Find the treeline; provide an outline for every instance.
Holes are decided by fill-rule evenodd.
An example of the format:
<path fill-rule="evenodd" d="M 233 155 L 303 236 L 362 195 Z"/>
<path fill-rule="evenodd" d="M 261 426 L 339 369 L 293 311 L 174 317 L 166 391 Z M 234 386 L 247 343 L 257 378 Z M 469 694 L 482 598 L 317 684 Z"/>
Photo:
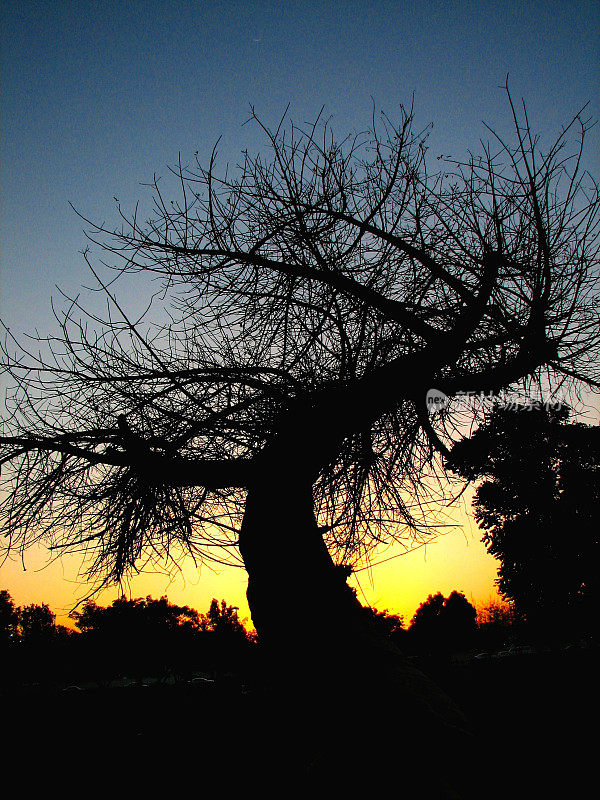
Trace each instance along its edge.
<path fill-rule="evenodd" d="M 9 593 L 3 589 L 0 593 L 0 640 L 2 680 L 14 684 L 57 684 L 91 682 L 97 685 L 109 685 L 116 681 L 142 684 L 147 680 L 167 683 L 190 680 L 199 673 L 216 680 L 236 679 L 249 672 L 254 638 L 239 617 L 237 608 L 213 599 L 207 612 L 203 614 L 188 606 L 171 604 L 166 597 L 129 599 L 119 598 L 106 608 L 90 601 L 71 615 L 77 631 L 55 623 L 55 615 L 46 604 L 16 607 Z"/>
<path fill-rule="evenodd" d="M 0 592 L 0 640 L 3 684 L 81 684 L 108 685 L 128 683 L 142 685 L 146 682 L 188 682 L 201 674 L 215 681 L 246 681 L 255 678 L 259 663 L 254 632 L 248 630 L 235 607 L 213 599 L 207 612 L 202 614 L 190 607 L 170 603 L 166 597 L 127 599 L 121 597 L 105 608 L 90 600 L 71 614 L 76 630 L 56 624 L 56 617 L 47 604 L 17 607 L 6 589 Z M 409 655 L 448 655 L 453 653 L 502 647 L 518 629 L 511 607 L 497 602 L 491 603 L 477 611 L 461 592 L 454 591 L 446 598 L 440 592 L 430 596 L 420 605 L 407 626 L 401 616 L 373 609 L 365 609 L 385 635 L 389 636 Z"/>
<path fill-rule="evenodd" d="M 403 617 L 391 614 L 387 610 L 371 612 L 383 631 L 394 640 L 407 655 L 420 656 L 448 656 L 461 653 L 474 653 L 483 650 L 495 651 L 511 643 L 517 643 L 530 637 L 531 632 L 518 617 L 511 606 L 501 601 L 494 600 L 476 609 L 467 599 L 464 594 L 455 590 L 446 597 L 440 592 L 430 595 L 416 610 L 408 625 L 405 625 Z"/>

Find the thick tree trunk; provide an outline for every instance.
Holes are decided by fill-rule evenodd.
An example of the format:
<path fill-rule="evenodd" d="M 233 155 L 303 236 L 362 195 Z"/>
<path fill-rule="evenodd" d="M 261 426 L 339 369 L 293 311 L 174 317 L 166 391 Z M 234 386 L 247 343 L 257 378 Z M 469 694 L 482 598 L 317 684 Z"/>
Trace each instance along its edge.
<path fill-rule="evenodd" d="M 468 738 L 464 717 L 452 701 L 429 679 L 409 663 L 392 643 L 375 630 L 369 614 L 362 608 L 343 571 L 334 565 L 314 518 L 311 486 L 301 482 L 298 470 L 281 464 L 258 475 L 249 491 L 239 544 L 248 572 L 248 603 L 270 670 L 276 705 L 285 711 L 277 737 L 295 734 L 291 748 L 297 758 L 292 770 L 306 768 L 306 777 L 355 787 L 357 782 L 373 788 L 378 777 L 383 782 L 391 776 L 381 772 L 381 765 L 394 772 L 409 758 L 412 772 L 398 782 L 407 789 L 406 797 L 458 797 L 447 788 L 457 780 L 447 780 L 447 773 L 455 767 Z M 431 776 L 430 760 L 442 771 L 441 780 L 421 776 L 417 762 L 424 756 L 422 767 Z M 377 736 L 375 751 L 370 753 L 368 739 Z"/>

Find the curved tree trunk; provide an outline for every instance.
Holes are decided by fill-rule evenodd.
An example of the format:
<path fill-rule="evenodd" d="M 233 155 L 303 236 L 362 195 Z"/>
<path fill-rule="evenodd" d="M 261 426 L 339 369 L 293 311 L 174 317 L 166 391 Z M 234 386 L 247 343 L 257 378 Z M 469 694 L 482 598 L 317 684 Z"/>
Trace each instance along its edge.
<path fill-rule="evenodd" d="M 375 777 L 386 778 L 377 768 L 378 758 L 387 759 L 386 767 L 394 771 L 399 787 L 407 788 L 406 797 L 458 797 L 448 789 L 446 777 L 432 782 L 421 774 L 416 762 L 423 757 L 423 768 L 430 776 L 432 759 L 444 776 L 457 764 L 467 737 L 465 719 L 452 701 L 428 678 L 410 664 L 394 644 L 375 629 L 368 613 L 362 608 L 343 571 L 334 565 L 315 521 L 311 486 L 302 480 L 297 467 L 279 462 L 257 474 L 249 491 L 240 537 L 240 548 L 248 573 L 248 602 L 271 675 L 278 707 L 285 710 L 280 735 L 295 729 L 292 750 L 313 779 L 333 781 L 338 789 L 349 778 L 348 789 L 362 780 L 372 789 Z M 408 772 L 400 780 L 397 760 L 411 763 L 411 775 L 416 779 L 412 789 L 407 789 Z M 359 739 L 376 735 L 376 752 L 364 754 Z M 394 735 L 385 732 L 387 725 L 393 726 Z M 356 770 L 360 761 L 365 773 Z"/>

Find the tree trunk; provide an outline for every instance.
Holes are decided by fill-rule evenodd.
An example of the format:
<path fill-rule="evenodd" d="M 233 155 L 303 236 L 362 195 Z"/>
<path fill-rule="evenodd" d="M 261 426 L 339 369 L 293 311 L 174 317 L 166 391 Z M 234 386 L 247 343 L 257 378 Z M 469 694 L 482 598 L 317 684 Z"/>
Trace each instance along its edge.
<path fill-rule="evenodd" d="M 286 469 L 281 462 L 257 476 L 249 490 L 239 545 L 248 573 L 248 603 L 270 673 L 278 732 L 273 743 L 265 744 L 265 757 L 269 759 L 268 747 L 282 759 L 280 735 L 290 744 L 285 753 L 293 753 L 292 763 L 285 757 L 283 763 L 310 779 L 354 789 L 363 778 L 365 787 L 373 788 L 376 777 L 385 781 L 390 775 L 380 771 L 379 758 L 405 789 L 408 775 L 399 780 L 396 761 L 409 759 L 416 782 L 405 797 L 461 797 L 448 788 L 447 774 L 457 765 L 458 753 L 468 739 L 466 720 L 453 702 L 428 678 L 409 663 L 395 645 L 376 630 L 369 613 L 362 608 L 354 591 L 347 585 L 345 572 L 334 565 L 315 520 L 311 487 L 293 465 Z M 416 765 L 420 759 L 426 774 L 430 775 L 432 758 L 445 777 L 431 781 L 421 776 Z M 378 737 L 374 752 L 368 738 Z M 393 725 L 393 736 L 384 730 Z"/>

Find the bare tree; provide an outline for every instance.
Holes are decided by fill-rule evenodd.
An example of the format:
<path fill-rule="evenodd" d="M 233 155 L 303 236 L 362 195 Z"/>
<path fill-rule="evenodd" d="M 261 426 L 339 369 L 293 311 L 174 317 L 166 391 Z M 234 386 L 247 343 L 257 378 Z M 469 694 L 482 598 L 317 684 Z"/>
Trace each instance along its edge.
<path fill-rule="evenodd" d="M 348 569 L 381 541 L 422 534 L 430 482 L 460 424 L 458 403 L 430 415 L 425 400 L 428 390 L 486 392 L 533 382 L 598 386 L 597 362 L 598 186 L 579 166 L 589 122 L 580 112 L 545 151 L 532 132 L 524 106 L 518 111 L 507 91 L 514 132 L 510 141 L 489 131 L 489 141 L 464 162 L 446 160 L 440 173 L 428 171 L 427 131 L 414 128 L 412 110 L 401 109 L 399 123 L 374 115 L 370 129 L 339 142 L 322 116 L 308 127 L 283 121 L 271 130 L 252 112 L 270 151 L 266 158 L 245 153 L 236 168 L 218 172 L 216 148 L 208 166 L 178 164 L 174 172 L 179 184 L 177 199 L 170 201 L 157 178 L 152 185 L 154 211 L 149 220 L 123 213 L 120 229 L 94 224 L 89 237 L 102 254 L 102 266 L 84 254 L 107 311 L 89 311 L 74 297 L 59 315 L 59 334 L 27 346 L 8 337 L 3 358 L 12 385 L 2 439 L 4 528 L 14 549 L 42 539 L 63 550 L 83 550 L 92 557 L 91 572 L 114 581 L 149 559 L 178 558 L 181 547 L 200 559 L 241 558 L 249 576 L 248 600 L 260 638 L 285 652 L 289 617 L 306 620 L 305 652 L 329 653 L 337 665 L 374 664 L 372 636 L 355 596 L 346 583 Z M 156 280 L 152 303 L 144 314 L 133 319 L 116 296 L 120 280 Z"/>

